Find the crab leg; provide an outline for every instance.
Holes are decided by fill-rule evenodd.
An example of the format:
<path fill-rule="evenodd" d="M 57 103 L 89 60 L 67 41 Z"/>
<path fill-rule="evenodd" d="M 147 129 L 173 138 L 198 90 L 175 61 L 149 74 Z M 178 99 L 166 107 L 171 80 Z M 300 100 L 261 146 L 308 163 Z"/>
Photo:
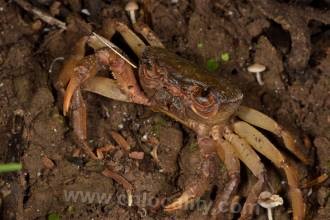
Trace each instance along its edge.
<path fill-rule="evenodd" d="M 158 47 L 165 48 L 165 47 L 157 36 L 150 28 L 150 27 L 145 24 L 141 22 L 138 22 L 133 24 L 133 27 L 136 32 L 141 34 L 150 45 L 154 47 Z"/>
<path fill-rule="evenodd" d="M 115 32 L 119 32 L 121 36 L 122 36 L 133 51 L 138 57 L 141 57 L 144 50 L 146 46 L 144 42 L 125 24 L 121 22 L 111 19 L 106 19 L 103 25 L 104 35 L 106 38 L 111 39 Z"/>
<path fill-rule="evenodd" d="M 217 151 L 218 155 L 224 163 L 226 168 L 228 172 L 229 180 L 226 185 L 222 193 L 218 194 L 214 203 L 212 209 L 210 213 L 214 219 L 226 219 L 223 212 L 227 212 L 230 205 L 230 200 L 235 193 L 238 187 L 240 180 L 240 163 L 238 157 L 235 155 L 234 148 L 229 142 L 221 138 L 217 140 Z"/>
<path fill-rule="evenodd" d="M 253 215 L 254 207 L 257 201 L 259 195 L 263 189 L 266 179 L 265 175 L 266 171 L 264 166 L 261 161 L 259 157 L 249 144 L 245 140 L 241 138 L 237 135 L 233 133 L 230 129 L 226 127 L 224 132 L 224 136 L 230 143 L 234 148 L 236 154 L 240 159 L 252 172 L 258 179 L 257 183 L 252 187 L 241 212 L 240 219 L 251 219 Z"/>
<path fill-rule="evenodd" d="M 119 32 L 137 56 L 140 57 L 142 56 L 142 53 L 146 46 L 144 42 L 125 24 L 121 22 L 112 19 L 108 19 L 104 21 L 103 28 L 104 36 L 110 40 L 115 33 L 115 32 Z M 138 22 L 132 25 L 135 31 L 143 36 L 144 38 L 151 46 L 164 48 L 164 46 L 160 40 L 157 36 L 148 26 L 141 22 Z M 92 46 L 95 50 L 95 46 Z"/>
<path fill-rule="evenodd" d="M 237 116 L 243 120 L 251 124 L 269 131 L 282 138 L 287 149 L 289 150 L 300 159 L 303 163 L 308 164 L 312 163 L 311 162 L 303 152 L 298 148 L 296 144 L 297 140 L 294 139 L 292 135 L 271 118 L 264 114 L 254 109 L 244 106 L 240 106 L 237 112 Z"/>
<path fill-rule="evenodd" d="M 97 159 L 96 155 L 93 153 L 87 142 L 87 126 L 86 122 L 87 118 L 86 110 L 86 106 L 82 97 L 80 90 L 76 90 L 73 94 L 72 101 L 71 109 L 73 129 L 79 144 L 83 149 L 87 155 L 88 155 L 93 159 Z"/>
<path fill-rule="evenodd" d="M 303 219 L 304 215 L 305 206 L 303 200 L 302 194 L 299 188 L 298 179 L 296 171 L 289 165 L 284 157 L 268 139 L 261 133 L 256 129 L 247 123 L 242 121 L 233 124 L 234 131 L 240 136 L 244 138 L 258 151 L 274 163 L 278 167 L 283 169 L 287 177 L 289 188 L 289 193 L 292 200 L 293 215 L 293 219 Z"/>
<path fill-rule="evenodd" d="M 198 144 L 202 155 L 203 155 L 204 159 L 201 165 L 198 169 L 198 173 L 195 177 L 195 179 L 187 181 L 187 185 L 186 185 L 184 190 L 180 197 L 170 204 L 164 207 L 164 211 L 169 212 L 184 208 L 187 205 L 193 202 L 198 198 L 203 195 L 208 188 L 210 182 L 213 176 L 213 172 L 215 168 L 215 156 L 214 141 L 208 137 L 203 138 L 198 138 Z"/>

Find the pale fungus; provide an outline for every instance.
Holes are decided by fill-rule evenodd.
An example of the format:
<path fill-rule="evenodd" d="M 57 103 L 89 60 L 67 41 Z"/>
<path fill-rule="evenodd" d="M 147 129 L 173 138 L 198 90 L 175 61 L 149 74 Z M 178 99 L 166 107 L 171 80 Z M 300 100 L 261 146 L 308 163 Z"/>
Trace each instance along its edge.
<path fill-rule="evenodd" d="M 130 1 L 126 4 L 125 9 L 128 13 L 129 13 L 132 24 L 136 23 L 135 11 L 138 10 L 139 6 L 138 5 L 135 1 Z"/>
<path fill-rule="evenodd" d="M 266 69 L 266 67 L 265 66 L 261 64 L 256 63 L 252 65 L 247 68 L 247 69 L 250 73 L 254 73 L 256 74 L 256 78 L 259 85 L 264 85 L 264 83 L 261 76 L 261 72 L 265 71 Z"/>
<path fill-rule="evenodd" d="M 280 205 L 283 205 L 283 200 L 279 195 L 273 194 L 267 191 L 263 191 L 265 192 L 260 193 L 258 200 L 258 204 L 262 207 L 267 209 L 268 220 L 273 220 L 272 214 L 272 210 L 271 209 Z"/>

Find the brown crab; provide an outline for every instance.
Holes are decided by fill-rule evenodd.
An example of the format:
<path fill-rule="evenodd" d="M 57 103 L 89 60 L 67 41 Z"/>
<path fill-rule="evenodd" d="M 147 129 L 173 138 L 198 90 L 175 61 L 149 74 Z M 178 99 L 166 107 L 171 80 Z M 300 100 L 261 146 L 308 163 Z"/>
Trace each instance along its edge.
<path fill-rule="evenodd" d="M 283 169 L 287 179 L 292 206 L 294 219 L 303 219 L 305 206 L 302 194 L 299 188 L 297 171 L 291 167 L 280 151 L 259 131 L 254 126 L 267 130 L 282 138 L 286 147 L 303 162 L 308 164 L 308 159 L 296 145 L 296 141 L 290 133 L 269 117 L 255 110 L 241 105 L 243 96 L 240 90 L 226 81 L 212 76 L 205 70 L 167 50 L 151 30 L 145 25 L 141 23 L 133 24 L 134 30 L 144 38 L 148 46 L 131 30 L 123 23 L 116 21 L 107 21 L 106 26 L 109 40 L 115 32 L 119 32 L 140 60 L 136 78 L 134 68 L 115 51 L 105 46 L 105 42 L 111 43 L 94 35 L 81 38 L 76 44 L 72 54 L 65 63 L 60 73 L 56 86 L 64 94 L 63 107 L 64 115 L 70 111 L 74 131 L 83 149 L 93 158 L 97 158 L 87 144 L 86 123 L 86 107 L 80 90 L 87 90 L 113 99 L 140 104 L 150 107 L 152 110 L 164 113 L 192 130 L 196 133 L 200 152 L 205 159 L 198 169 L 199 173 L 195 180 L 186 184 L 181 196 L 165 207 L 165 211 L 173 211 L 182 208 L 188 203 L 192 202 L 204 194 L 213 176 L 217 154 L 225 165 L 229 175 L 229 180 L 225 187 L 223 192 L 218 194 L 210 214 L 215 218 L 222 216 L 221 209 L 225 207 L 236 192 L 240 179 L 240 160 L 244 163 L 258 179 L 257 183 L 251 189 L 241 212 L 241 219 L 248 219 L 252 217 L 254 211 L 249 208 L 255 204 L 266 183 L 266 170 L 255 150 L 270 160 L 279 168 Z M 114 79 L 96 76 L 97 72 L 102 69 L 111 70 Z M 94 54 L 85 57 L 85 47 L 86 43 L 95 50 Z"/>

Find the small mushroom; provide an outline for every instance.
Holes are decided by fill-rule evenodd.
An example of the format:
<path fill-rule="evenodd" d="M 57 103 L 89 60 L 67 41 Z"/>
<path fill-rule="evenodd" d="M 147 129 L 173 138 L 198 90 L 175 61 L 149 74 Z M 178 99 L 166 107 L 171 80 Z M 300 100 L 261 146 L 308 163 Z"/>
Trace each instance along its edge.
<path fill-rule="evenodd" d="M 272 211 L 271 209 L 277 206 L 282 205 L 283 205 L 283 200 L 279 195 L 273 194 L 267 191 L 263 191 L 265 192 L 260 193 L 258 200 L 258 204 L 262 207 L 267 209 L 268 220 L 273 220 L 272 215 Z"/>
<path fill-rule="evenodd" d="M 134 1 L 130 1 L 126 4 L 125 9 L 125 10 L 129 13 L 132 24 L 136 23 L 135 11 L 139 9 L 139 8 L 138 4 Z"/>
<path fill-rule="evenodd" d="M 247 68 L 248 71 L 252 73 L 255 73 L 256 74 L 256 78 L 259 85 L 264 85 L 264 82 L 263 81 L 260 73 L 266 70 L 266 67 L 265 66 L 261 64 L 256 63 L 252 65 Z"/>

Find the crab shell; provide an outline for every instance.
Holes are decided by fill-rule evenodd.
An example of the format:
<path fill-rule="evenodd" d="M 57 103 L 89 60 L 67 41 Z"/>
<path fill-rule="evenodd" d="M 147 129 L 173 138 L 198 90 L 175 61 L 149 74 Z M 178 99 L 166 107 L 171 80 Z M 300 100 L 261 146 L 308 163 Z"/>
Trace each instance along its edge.
<path fill-rule="evenodd" d="M 229 119 L 232 114 L 236 111 L 242 101 L 243 95 L 240 90 L 225 80 L 214 77 L 209 72 L 165 49 L 156 47 L 146 47 L 140 60 L 139 71 L 139 79 L 143 90 L 152 103 L 152 109 L 163 112 L 173 116 L 176 120 L 185 122 L 191 120 L 211 126 L 223 123 Z"/>

